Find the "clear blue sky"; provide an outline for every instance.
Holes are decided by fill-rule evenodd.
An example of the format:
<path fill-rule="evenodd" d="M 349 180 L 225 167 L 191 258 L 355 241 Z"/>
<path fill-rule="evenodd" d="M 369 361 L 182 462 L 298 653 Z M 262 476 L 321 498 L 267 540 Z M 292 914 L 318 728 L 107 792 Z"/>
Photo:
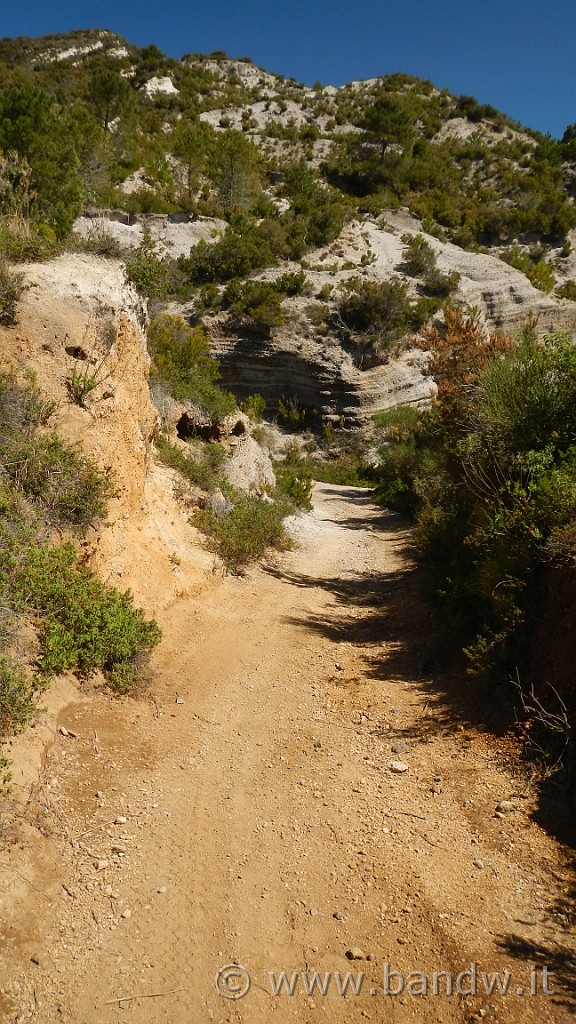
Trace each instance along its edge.
<path fill-rule="evenodd" d="M 567 124 L 576 122 L 576 0 L 354 0 L 154 0 L 5 0 L 0 18 L 0 36 L 37 35 L 90 27 L 110 28 L 140 46 L 154 43 L 171 56 L 222 49 L 232 56 L 251 56 L 256 64 L 304 82 L 340 85 L 350 80 L 401 71 L 430 79 L 440 88 L 475 96 L 481 103 L 489 103 L 528 126 L 560 138 Z"/>

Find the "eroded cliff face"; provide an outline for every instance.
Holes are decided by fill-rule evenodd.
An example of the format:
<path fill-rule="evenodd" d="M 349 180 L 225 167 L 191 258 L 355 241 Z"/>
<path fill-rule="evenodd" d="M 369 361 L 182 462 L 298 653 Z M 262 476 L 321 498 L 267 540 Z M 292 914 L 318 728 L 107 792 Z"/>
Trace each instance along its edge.
<path fill-rule="evenodd" d="M 256 391 L 266 399 L 269 412 L 275 412 L 280 397 L 292 397 L 303 407 L 317 411 L 318 419 L 344 420 L 350 427 L 366 424 L 374 412 L 399 404 L 417 404 L 429 399 L 433 385 L 427 374 L 428 357 L 418 347 L 417 337 L 381 365 L 371 366 L 333 329 L 314 326 L 314 308 L 321 304 L 333 310 L 339 287 L 354 277 L 372 282 L 400 278 L 415 298 L 422 283 L 403 272 L 404 236 L 422 233 L 421 223 L 405 211 L 387 212 L 383 221 L 370 218 L 349 224 L 332 244 L 309 254 L 305 262 L 306 284 L 303 295 L 284 300 L 287 321 L 268 338 L 247 331 L 229 330 L 224 314 L 205 318 L 213 352 L 221 364 L 223 385 L 241 399 Z M 469 252 L 424 234 L 435 255 L 438 270 L 444 274 L 456 272 L 461 276 L 453 300 L 481 315 L 488 331 L 498 330 L 513 334 L 522 328 L 529 317 L 536 317 L 540 334 L 563 330 L 576 337 L 576 303 L 546 294 L 533 286 L 525 275 L 492 254 Z M 271 268 L 254 275 L 261 280 L 273 280 L 281 271 Z M 193 304 L 173 307 L 184 317 L 194 316 Z M 298 271 L 301 265 L 295 263 L 288 269 Z M 169 243 L 170 224 L 164 225 Z"/>
<path fill-rule="evenodd" d="M 70 443 L 78 444 L 112 480 L 117 494 L 110 502 L 107 522 L 89 531 L 83 543 L 84 553 L 104 578 L 121 589 L 132 588 L 137 601 L 152 615 L 201 583 L 202 573 L 212 564 L 175 495 L 175 475 L 155 461 L 151 442 L 158 427 L 158 414 L 151 401 L 148 383 L 150 362 L 145 337 L 147 318 L 145 307 L 128 281 L 122 263 L 90 256 L 69 254 L 47 263 L 25 267 L 28 287 L 19 305 L 17 327 L 0 329 L 0 364 L 24 374 L 33 373 L 42 392 L 57 406 L 48 424 Z M 72 401 L 69 385 L 72 374 L 94 376 L 102 382 L 86 397 L 85 408 Z"/>
<path fill-rule="evenodd" d="M 33 370 L 41 389 L 57 406 L 49 423 L 67 440 L 81 445 L 103 471 L 113 475 L 120 465 L 123 469 L 116 482 L 117 496 L 111 503 L 110 522 L 135 508 L 141 496 L 147 471 L 147 447 L 155 429 L 157 414 L 150 401 L 148 385 L 149 360 L 145 336 L 147 317 L 144 305 L 128 282 L 121 261 L 105 261 L 91 256 L 67 254 L 53 261 L 26 267 L 27 288 L 19 305 L 17 328 L 1 332 L 0 351 L 4 361 L 12 362 L 23 372 Z M 100 383 L 87 395 L 85 407 L 73 401 L 69 386 L 73 375 Z"/>

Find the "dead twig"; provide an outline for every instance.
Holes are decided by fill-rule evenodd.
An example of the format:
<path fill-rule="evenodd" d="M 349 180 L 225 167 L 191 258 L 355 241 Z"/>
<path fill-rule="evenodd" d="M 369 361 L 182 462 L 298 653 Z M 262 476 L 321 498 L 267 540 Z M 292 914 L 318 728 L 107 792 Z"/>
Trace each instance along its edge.
<path fill-rule="evenodd" d="M 116 819 L 112 819 L 112 820 L 98 824 L 89 828 L 78 834 L 70 837 L 70 841 L 75 841 L 83 837 L 100 829 L 116 823 Z"/>
<path fill-rule="evenodd" d="M 153 998 L 161 998 L 191 991 L 188 989 L 183 989 L 173 990 L 164 992 L 148 993 L 141 993 L 118 997 L 108 1000 L 101 1005 L 108 1006 L 123 1002 L 130 1002 L 135 1000 Z"/>

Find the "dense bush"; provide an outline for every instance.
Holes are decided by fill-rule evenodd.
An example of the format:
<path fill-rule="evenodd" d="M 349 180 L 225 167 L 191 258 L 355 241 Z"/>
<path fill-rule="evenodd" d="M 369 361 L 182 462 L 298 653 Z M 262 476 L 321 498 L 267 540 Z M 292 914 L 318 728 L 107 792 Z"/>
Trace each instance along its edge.
<path fill-rule="evenodd" d="M 273 249 L 265 234 L 255 222 L 242 215 L 237 215 L 232 220 L 225 233 L 220 240 L 214 243 L 208 243 L 202 240 L 192 249 L 188 257 L 180 257 L 178 263 L 181 270 L 188 281 L 193 285 L 200 285 L 211 282 L 226 282 L 233 279 L 245 277 L 254 270 L 273 265 L 276 259 Z"/>
<path fill-rule="evenodd" d="M 249 280 L 244 282 L 232 281 L 225 290 L 222 297 L 223 308 L 228 309 L 233 325 L 247 327 L 254 331 L 269 338 L 273 329 L 282 325 L 285 318 L 281 297 L 275 282 L 255 280 Z"/>
<path fill-rule="evenodd" d="M 421 234 L 404 234 L 400 237 L 405 246 L 402 264 L 402 269 L 411 276 L 424 278 L 436 270 L 436 257 L 432 247 Z"/>
<path fill-rule="evenodd" d="M 531 609 L 531 596 L 542 567 L 551 559 L 554 539 L 564 533 L 576 514 L 576 349 L 570 337 L 552 334 L 539 343 L 530 327 L 516 342 L 497 335 L 487 339 L 478 325 L 455 310 L 447 311 L 447 332 L 427 331 L 439 393 L 430 410 L 419 412 L 413 423 L 388 424 L 387 443 L 381 448 L 380 497 L 389 504 L 415 513 L 419 546 L 437 592 L 462 645 L 466 647 L 474 668 L 481 670 L 504 664 L 513 656 Z"/>
<path fill-rule="evenodd" d="M 50 675 L 70 668 L 85 673 L 101 668 L 111 685 L 124 691 L 138 680 L 145 656 L 160 638 L 158 627 L 133 606 L 132 597 L 102 583 L 78 558 L 71 543 L 53 546 L 48 542 L 54 527 L 79 529 L 102 519 L 106 513 L 106 500 L 111 492 L 111 483 L 97 471 L 92 462 L 52 433 L 42 430 L 54 409 L 33 384 L 22 384 L 8 373 L 0 375 L 0 607 L 0 733 L 13 731 L 24 726 L 35 710 L 35 692 L 47 684 Z M 27 631 L 27 648 L 35 650 L 35 663 L 24 665 L 18 662 L 18 634 L 22 627 L 33 631 L 37 639 L 31 644 Z"/>
<path fill-rule="evenodd" d="M 210 356 L 208 338 L 200 328 L 190 328 L 180 317 L 163 314 L 151 321 L 148 333 L 148 342 L 153 362 L 153 378 L 164 384 L 173 397 L 197 405 L 215 424 L 235 409 L 235 401 L 232 395 L 218 387 L 219 369 L 217 361 Z"/>
<path fill-rule="evenodd" d="M 14 151 L 27 162 L 31 170 L 31 192 L 33 196 L 28 213 L 35 223 L 43 222 L 51 226 L 59 238 L 66 236 L 81 208 L 81 185 L 78 173 L 79 162 L 71 120 L 62 110 L 52 95 L 35 85 L 25 83 L 11 87 L 0 87 L 0 148 L 6 152 Z"/>
<path fill-rule="evenodd" d="M 260 558 L 268 548 L 282 550 L 292 546 L 282 521 L 294 507 L 287 501 L 269 501 L 228 488 L 227 492 L 232 507 L 221 514 L 208 509 L 197 510 L 193 522 L 207 537 L 207 547 L 221 558 L 228 570 L 234 573 L 241 573 L 247 564 Z"/>
<path fill-rule="evenodd" d="M 27 551 L 23 563 L 14 574 L 10 589 L 11 598 L 16 606 L 34 609 L 40 616 L 43 650 L 38 663 L 42 672 L 49 675 L 74 668 L 84 673 L 97 669 L 112 676 L 124 666 L 136 666 L 137 659 L 159 642 L 161 634 L 157 624 L 146 620 L 142 611 L 134 608 L 132 595 L 102 583 L 85 565 L 80 564 L 71 544 L 50 548 L 33 544 Z"/>
<path fill-rule="evenodd" d="M 128 255 L 125 260 L 126 270 L 131 281 L 138 291 L 150 299 L 159 301 L 167 299 L 175 284 L 175 274 L 168 258 L 159 255 L 155 244 L 148 229 L 144 229 L 142 243 Z"/>
<path fill-rule="evenodd" d="M 386 357 L 400 339 L 410 331 L 417 331 L 440 305 L 429 299 L 410 300 L 406 284 L 397 278 L 381 281 L 374 281 L 351 277 L 342 287 L 342 295 L 337 304 L 337 317 L 335 324 L 360 350 L 360 364 L 370 365 L 373 361 Z"/>

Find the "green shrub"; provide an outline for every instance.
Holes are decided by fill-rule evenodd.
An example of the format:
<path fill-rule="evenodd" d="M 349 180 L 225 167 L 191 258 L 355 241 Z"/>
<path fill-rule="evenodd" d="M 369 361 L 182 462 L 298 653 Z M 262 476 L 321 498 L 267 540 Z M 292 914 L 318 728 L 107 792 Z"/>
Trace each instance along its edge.
<path fill-rule="evenodd" d="M 458 286 L 460 281 L 460 274 L 456 271 L 445 274 L 436 269 L 427 274 L 423 282 L 425 290 L 432 295 L 442 300 L 447 299 Z"/>
<path fill-rule="evenodd" d="M 283 524 L 283 520 L 290 510 L 289 506 L 275 502 L 268 502 L 257 497 L 230 491 L 230 496 L 233 503 L 232 508 L 222 514 L 218 514 L 207 509 L 197 511 L 192 522 L 207 536 L 207 547 L 220 557 L 230 572 L 240 574 L 248 564 L 259 559 L 269 547 L 281 550 L 291 547 L 291 543 Z"/>
<path fill-rule="evenodd" d="M 0 656 L 0 738 L 23 729 L 28 723 L 36 711 L 36 706 L 34 697 L 37 687 L 27 679 L 26 675 L 22 669 L 6 656 Z M 5 767 L 0 761 L 0 772 Z"/>
<path fill-rule="evenodd" d="M 513 267 L 525 274 L 533 285 L 540 290 L 548 293 L 553 290 L 555 283 L 554 273 L 551 266 L 543 259 L 533 260 L 530 255 L 518 247 L 514 248 L 504 253 L 502 258 Z"/>
<path fill-rule="evenodd" d="M 339 322 L 358 345 L 380 357 L 391 350 L 393 346 L 413 325 L 413 314 L 414 308 L 409 299 L 406 285 L 398 279 L 377 282 L 353 277 L 344 286 L 344 293 L 338 304 L 338 312 Z"/>
<path fill-rule="evenodd" d="M 18 435 L 6 435 L 2 438 L 3 446 L 0 462 L 6 474 L 23 494 L 37 501 L 44 511 L 59 524 L 83 527 L 106 515 L 107 501 L 115 491 L 111 482 L 101 474 L 91 460 L 71 447 L 54 434 L 27 436 Z"/>
<path fill-rule="evenodd" d="M 127 664 L 133 665 L 159 642 L 161 634 L 155 621 L 147 621 L 142 611 L 133 607 L 133 598 L 130 592 L 122 593 L 98 579 L 88 568 L 80 563 L 71 543 L 47 549 L 34 544 L 28 549 L 24 563 L 15 577 L 13 585 L 16 601 L 24 602 L 40 614 L 43 650 L 38 664 L 46 676 L 73 668 L 85 673 L 99 668 L 108 676 Z"/>
<path fill-rule="evenodd" d="M 289 297 L 293 297 L 301 294 L 306 284 L 307 280 L 305 272 L 302 270 L 298 272 L 286 272 L 274 280 L 273 285 L 280 294 L 285 295 Z"/>
<path fill-rule="evenodd" d="M 305 426 L 308 415 L 307 409 L 300 406 L 297 399 L 289 396 L 282 396 L 278 402 L 278 422 L 287 429 L 296 432 L 302 430 Z"/>
<path fill-rule="evenodd" d="M 17 303 L 21 296 L 25 286 L 23 273 L 13 270 L 4 259 L 0 255 L 0 324 L 6 326 L 12 326 L 16 323 L 17 317 Z"/>
<path fill-rule="evenodd" d="M 254 221 L 242 215 L 234 216 L 223 237 L 215 243 L 210 243 L 200 240 L 187 257 L 179 257 L 178 264 L 186 279 L 193 285 L 200 285 L 212 282 L 224 283 L 233 279 L 241 279 L 254 271 L 274 264 L 276 259 L 270 243 Z"/>
<path fill-rule="evenodd" d="M 163 314 L 151 321 L 148 333 L 148 343 L 153 362 L 152 377 L 164 384 L 174 399 L 197 404 L 213 423 L 217 423 L 234 410 L 236 403 L 232 395 L 218 387 L 219 369 L 217 361 L 211 357 L 208 338 L 201 328 L 190 328 L 180 317 Z"/>
<path fill-rule="evenodd" d="M 240 404 L 241 410 L 253 420 L 257 422 L 261 422 L 266 408 L 266 401 L 261 394 L 256 393 L 248 396 Z"/>
<path fill-rule="evenodd" d="M 225 459 L 225 449 L 218 443 L 205 443 L 197 450 L 188 454 L 170 443 L 165 437 L 161 436 L 156 441 L 156 447 L 164 464 L 176 470 L 190 483 L 207 491 L 213 490 L 221 480 L 222 474 L 222 466 Z"/>
<path fill-rule="evenodd" d="M 568 299 L 572 301 L 576 301 L 576 282 L 570 278 L 563 284 L 555 289 L 557 295 L 561 298 Z"/>
<path fill-rule="evenodd" d="M 312 506 L 311 498 L 312 474 L 308 460 L 302 455 L 297 445 L 291 445 L 286 448 L 283 460 L 274 462 L 274 469 L 276 478 L 278 495 L 289 500 L 295 507 L 310 510 Z"/>
<path fill-rule="evenodd" d="M 566 550 L 576 513 L 576 349 L 570 336 L 550 335 L 540 344 L 529 329 L 514 343 L 499 336 L 486 340 L 479 325 L 448 309 L 445 335 L 436 332 L 432 366 L 438 385 L 438 396 L 430 409 L 395 420 L 390 412 L 377 418 L 386 431 L 386 442 L 381 449 L 377 492 L 380 499 L 394 507 L 415 514 L 417 543 L 445 612 L 474 669 L 485 671 L 514 663 L 530 611 L 531 593 L 559 537 Z"/>
<path fill-rule="evenodd" d="M 411 276 L 416 277 L 425 277 L 436 270 L 436 259 L 434 251 L 430 245 L 421 234 L 412 235 L 407 233 L 402 235 L 401 238 L 405 245 L 402 264 L 402 269 Z"/>
<path fill-rule="evenodd" d="M 130 280 L 137 290 L 148 298 L 159 301 L 164 300 L 168 297 L 174 286 L 174 276 L 169 260 L 165 257 L 160 257 L 156 251 L 156 246 L 152 239 L 149 229 L 144 228 L 142 243 L 125 259 L 126 269 Z"/>
<path fill-rule="evenodd" d="M 379 431 L 384 431 L 387 439 L 402 440 L 408 439 L 414 432 L 422 415 L 421 410 L 410 405 L 398 405 L 374 414 L 373 419 L 375 428 Z"/>
<path fill-rule="evenodd" d="M 308 465 L 312 478 L 317 481 L 344 486 L 374 487 L 374 469 L 366 463 L 362 452 L 354 449 L 348 450 L 344 449 L 336 457 L 324 458 L 317 457 L 308 459 Z"/>
<path fill-rule="evenodd" d="M 271 282 L 256 280 L 249 280 L 244 282 L 232 281 L 226 288 L 222 297 L 222 306 L 228 310 L 232 321 L 239 327 L 246 327 L 266 337 L 270 336 L 274 328 L 281 326 L 284 322 L 285 316 L 280 295 L 275 284 Z"/>

